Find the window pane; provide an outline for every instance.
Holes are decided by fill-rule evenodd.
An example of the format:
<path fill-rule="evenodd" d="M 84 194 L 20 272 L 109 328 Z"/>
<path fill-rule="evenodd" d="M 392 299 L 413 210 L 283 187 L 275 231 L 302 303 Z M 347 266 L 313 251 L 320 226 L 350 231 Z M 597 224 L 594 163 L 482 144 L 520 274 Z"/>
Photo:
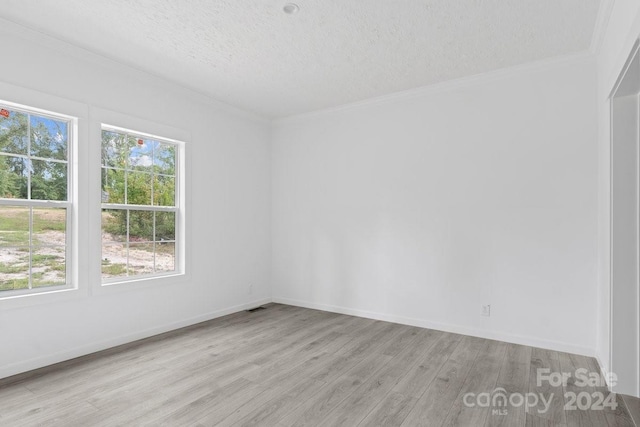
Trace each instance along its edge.
<path fill-rule="evenodd" d="M 143 206 L 157 206 L 174 207 L 176 203 L 176 165 L 177 147 L 173 144 L 138 136 L 125 130 L 121 133 L 104 130 L 102 134 L 102 156 L 103 160 L 102 195 L 103 208 L 110 207 L 105 204 L 123 204 Z M 158 212 L 127 208 L 123 209 L 102 209 L 102 243 L 103 247 L 102 268 L 103 278 L 147 275 L 175 271 L 176 212 Z"/>
<path fill-rule="evenodd" d="M 28 196 L 27 191 L 27 180 L 29 169 L 27 160 L 22 158 L 0 155 L 0 197 L 7 198 L 12 198 L 27 199 Z"/>
<path fill-rule="evenodd" d="M 155 241 L 159 242 L 166 241 L 171 241 L 175 240 L 175 212 L 156 212 L 156 220 Z"/>
<path fill-rule="evenodd" d="M 125 172 L 126 171 L 106 168 L 102 168 L 102 203 L 119 203 L 123 204 L 125 201 Z"/>
<path fill-rule="evenodd" d="M 127 249 L 125 244 L 105 244 L 103 241 L 102 248 L 102 278 L 122 277 L 127 275 Z"/>
<path fill-rule="evenodd" d="M 170 144 L 165 144 L 157 142 L 154 148 L 154 160 L 155 172 L 160 174 L 171 175 L 175 175 L 175 159 L 176 155 L 175 146 Z"/>
<path fill-rule="evenodd" d="M 153 151 L 154 141 L 130 136 L 128 137 L 129 153 L 129 169 L 134 170 L 138 170 L 152 172 L 153 158 Z"/>
<path fill-rule="evenodd" d="M 32 169 L 31 178 L 31 198 L 38 200 L 48 200 L 63 201 L 67 200 L 67 164 L 40 160 L 31 160 Z"/>
<path fill-rule="evenodd" d="M 128 271 L 130 276 L 146 274 L 151 274 L 154 270 L 154 258 L 153 243 L 130 243 L 129 248 Z"/>
<path fill-rule="evenodd" d="M 0 206 L 0 246 L 29 246 L 29 207 Z"/>
<path fill-rule="evenodd" d="M 127 210 L 105 210 L 102 211 L 102 242 L 126 242 L 127 238 Z"/>
<path fill-rule="evenodd" d="M 33 230 L 32 245 L 50 245 L 54 246 L 66 244 L 66 209 L 62 208 L 33 208 Z"/>
<path fill-rule="evenodd" d="M 171 242 L 165 243 L 156 243 L 156 272 L 168 272 L 175 271 L 175 243 Z"/>
<path fill-rule="evenodd" d="M 129 242 L 148 242 L 153 241 L 153 232 L 154 212 L 150 211 L 137 211 L 131 210 L 129 213 Z"/>
<path fill-rule="evenodd" d="M 29 287 L 29 247 L 11 248 L 4 248 L 0 247 L 0 291 L 6 290 L 25 289 Z"/>
<path fill-rule="evenodd" d="M 19 182 L 20 175 L 15 172 L 11 167 L 10 157 L 0 155 L 0 198 L 21 198 Z"/>
<path fill-rule="evenodd" d="M 54 247 L 43 247 L 33 250 L 31 257 L 32 269 L 32 287 L 36 287 L 57 286 L 66 284 L 66 255 L 64 246 L 56 246 Z"/>
<path fill-rule="evenodd" d="M 51 119 L 32 115 L 30 124 L 31 132 L 31 155 L 38 157 L 62 160 L 67 160 L 68 126 L 66 122 L 58 121 Z"/>
<path fill-rule="evenodd" d="M 175 178 L 173 177 L 162 175 L 156 175 L 154 178 L 154 205 L 159 206 L 175 206 Z"/>
<path fill-rule="evenodd" d="M 120 168 L 125 169 L 128 149 L 124 135 L 114 132 L 102 130 L 102 165 L 112 168 Z"/>
<path fill-rule="evenodd" d="M 0 151 L 3 152 L 15 154 L 27 155 L 28 131 L 28 118 L 27 114 L 13 111 L 9 111 L 9 117 L 5 117 L 4 115 L 0 115 Z"/>
<path fill-rule="evenodd" d="M 151 174 L 140 172 L 135 172 L 129 171 L 127 178 L 127 204 L 147 205 L 151 205 Z"/>

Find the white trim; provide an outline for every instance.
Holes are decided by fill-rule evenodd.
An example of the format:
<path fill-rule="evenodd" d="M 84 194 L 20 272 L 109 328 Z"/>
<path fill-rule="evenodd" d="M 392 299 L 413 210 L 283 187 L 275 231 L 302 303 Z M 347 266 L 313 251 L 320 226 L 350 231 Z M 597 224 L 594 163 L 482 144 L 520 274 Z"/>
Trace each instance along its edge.
<path fill-rule="evenodd" d="M 170 212 L 179 213 L 179 206 L 171 206 L 149 205 L 120 204 L 116 203 L 102 203 L 102 209 L 112 209 L 138 211 L 164 212 Z"/>
<path fill-rule="evenodd" d="M 609 142 L 608 146 L 609 150 L 609 207 L 609 231 L 608 229 L 609 234 L 608 238 L 609 242 L 609 279 L 608 283 L 609 293 L 609 309 L 608 330 L 609 328 L 608 345 L 609 368 L 610 370 L 613 363 L 613 266 L 613 181 L 613 139 L 614 135 L 613 130 L 613 102 L 612 98 L 608 98 L 609 112 Z"/>
<path fill-rule="evenodd" d="M 4 199 L 0 204 L 11 204 L 38 208 L 47 207 L 66 208 L 67 233 L 66 238 L 66 285 L 25 292 L 11 292 L 5 295 L 0 295 L 0 306 L 3 310 L 26 307 L 46 303 L 65 301 L 88 294 L 88 287 L 84 283 L 85 276 L 80 267 L 85 262 L 85 254 L 80 251 L 79 237 L 85 229 L 86 224 L 84 219 L 77 215 L 80 187 L 83 183 L 84 170 L 79 165 L 78 159 L 85 155 L 80 150 L 80 141 L 86 138 L 86 123 L 88 115 L 88 107 L 84 104 L 46 93 L 3 82 L 0 82 L 0 93 L 2 93 L 2 105 L 28 113 L 68 121 L 68 155 L 67 162 L 67 201 L 46 201 L 18 199 L 11 201 Z"/>
<path fill-rule="evenodd" d="M 591 357 L 595 356 L 595 349 L 586 347 L 580 346 L 528 336 L 498 332 L 427 320 L 374 312 L 332 305 L 314 303 L 293 299 L 278 297 L 273 297 L 272 302 L 343 314 L 425 328 L 465 335 L 523 345 L 588 356 Z"/>
<path fill-rule="evenodd" d="M 456 79 L 452 79 L 407 90 L 388 94 L 338 106 L 282 117 L 268 117 L 221 101 L 203 92 L 180 84 L 166 78 L 139 68 L 132 64 L 123 62 L 103 54 L 99 54 L 88 49 L 77 45 L 63 39 L 51 36 L 28 26 L 14 22 L 5 18 L 0 18 L 0 25 L 15 34 L 28 40 L 56 50 L 71 54 L 79 59 L 100 65 L 118 65 L 140 78 L 149 79 L 168 84 L 212 107 L 262 124 L 274 124 L 339 111 L 346 110 L 411 98 L 431 93 L 449 90 L 462 86 L 466 86 L 479 81 L 491 80 L 515 73 L 529 70 L 542 69 L 555 66 L 561 63 L 594 56 L 593 51 L 594 46 L 599 45 L 593 40 L 601 40 L 606 29 L 612 6 L 605 6 L 601 5 L 596 22 L 593 39 L 588 50 L 530 62 L 481 73 Z"/>
<path fill-rule="evenodd" d="M 66 201 L 43 200 L 29 199 L 12 199 L 0 198 L 0 205 L 13 206 L 27 207 L 42 208 L 54 208 L 67 209 L 71 208 L 72 202 Z"/>
<path fill-rule="evenodd" d="M 621 45 L 616 57 L 612 58 L 613 64 L 609 69 L 602 69 L 601 77 L 603 80 L 603 85 L 608 96 L 613 92 L 613 87 L 615 86 L 622 71 L 624 69 L 629 58 L 629 54 L 634 48 L 634 46 L 640 36 L 640 14 L 638 14 L 631 27 L 627 36 Z"/>
<path fill-rule="evenodd" d="M 181 328 L 210 320 L 259 306 L 270 302 L 269 298 L 260 299 L 204 314 L 130 334 L 106 340 L 98 341 L 54 354 L 46 355 L 0 367 L 0 379 L 68 360 L 79 357 L 110 348 Z"/>
<path fill-rule="evenodd" d="M 604 378 L 607 385 L 607 387 L 608 391 L 612 391 L 612 387 L 609 381 L 610 377 L 610 372 L 606 366 L 602 361 L 598 354 L 597 354 L 593 356 L 595 359 L 601 371 L 601 373 Z"/>
<path fill-rule="evenodd" d="M 500 333 L 421 319 L 410 318 L 330 305 L 313 303 L 281 297 L 266 297 L 245 303 L 160 326 L 106 340 L 99 341 L 54 354 L 34 358 L 24 361 L 0 367 L 0 379 L 57 363 L 149 337 L 245 310 L 272 302 L 372 319 L 420 327 L 512 343 L 595 357 L 604 374 L 608 373 L 594 349 L 585 347 L 520 335 Z"/>
<path fill-rule="evenodd" d="M 150 139 L 159 142 L 167 144 L 178 145 L 184 143 L 184 141 L 167 138 L 159 135 L 155 135 L 147 133 L 120 127 L 107 124 L 102 124 L 102 130 L 104 131 L 118 133 L 123 133 L 129 136 L 138 137 L 145 139 Z"/>
<path fill-rule="evenodd" d="M 595 26 L 589 50 L 593 55 L 598 55 L 602 45 L 607 31 L 615 0 L 601 0 L 598 12 L 596 19 Z"/>
<path fill-rule="evenodd" d="M 51 49 L 73 55 L 75 58 L 101 66 L 111 66 L 116 65 L 122 67 L 127 71 L 138 78 L 170 85 L 187 96 L 195 97 L 198 101 L 216 109 L 263 124 L 269 123 L 270 119 L 258 114 L 224 102 L 195 89 L 180 84 L 161 76 L 141 69 L 132 64 L 123 62 L 104 54 L 98 53 L 60 38 L 49 35 L 29 26 L 17 23 L 2 16 L 0 20 L 0 28 L 6 30 L 27 40 Z"/>
<path fill-rule="evenodd" d="M 407 90 L 380 96 L 338 106 L 290 116 L 272 120 L 274 125 L 296 122 L 307 119 L 343 111 L 355 110 L 372 106 L 394 103 L 434 94 L 450 91 L 455 89 L 471 87 L 480 83 L 489 82 L 511 76 L 533 71 L 541 71 L 567 65 L 579 61 L 595 60 L 595 56 L 588 51 L 560 56 L 499 69 L 478 74 L 445 81 Z"/>
<path fill-rule="evenodd" d="M 134 276 L 130 279 L 102 280 L 100 257 L 92 256 L 90 263 L 91 290 L 92 294 L 116 293 L 147 286 L 160 286 L 181 284 L 191 279 L 191 212 L 189 190 L 191 188 L 190 157 L 191 132 L 185 130 L 139 117 L 96 107 L 90 107 L 90 131 L 89 143 L 91 159 L 88 164 L 99 165 L 91 173 L 90 181 L 89 204 L 91 211 L 89 215 L 92 226 L 92 237 L 88 252 L 92 254 L 101 253 L 101 214 L 102 210 L 101 189 L 101 136 L 103 128 L 116 129 L 142 136 L 147 135 L 161 141 L 173 141 L 178 148 L 175 179 L 177 206 L 156 208 L 152 205 L 146 206 L 145 210 L 176 212 L 176 236 L 175 271 L 164 274 L 157 274 L 146 276 Z M 136 205 L 126 205 L 125 209 L 135 209 Z"/>
<path fill-rule="evenodd" d="M 98 107 L 90 106 L 90 113 L 92 121 L 92 125 L 98 124 L 101 132 L 103 127 L 109 130 L 115 130 L 158 140 L 172 142 L 178 144 L 189 144 L 191 140 L 191 132 L 160 122 L 142 117 L 134 116 L 126 113 Z M 117 126 L 112 123 L 117 123 Z"/>
<path fill-rule="evenodd" d="M 607 101 L 609 108 L 609 139 L 608 143 L 609 157 L 609 231 L 609 310 L 608 322 L 609 335 L 608 346 L 609 368 L 610 372 L 615 372 L 614 357 L 614 290 L 614 235 L 613 231 L 614 223 L 614 137 L 615 133 L 614 118 L 614 100 L 632 96 L 636 97 L 636 102 L 640 102 L 637 95 L 617 95 L 619 88 L 633 63 L 638 57 L 640 50 L 640 39 L 636 38 L 633 45 L 609 94 Z M 640 253 L 640 218 L 636 218 L 636 234 L 635 238 L 636 248 L 636 253 Z M 640 393 L 640 360 L 636 368 L 635 394 Z M 640 264 L 636 263 L 636 292 L 640 291 Z M 636 304 L 636 325 L 640 329 L 640 299 Z M 639 158 L 636 158 L 636 183 L 640 183 L 640 177 Z M 640 212 L 640 193 L 636 193 L 636 212 Z M 636 354 L 640 354 L 640 339 L 636 343 Z M 636 139 L 640 134 L 640 122 L 636 131 Z M 603 370 L 603 366 L 598 357 L 598 362 Z M 638 141 L 636 141 L 636 149 L 638 146 Z M 640 192 L 640 187 L 635 189 Z"/>
<path fill-rule="evenodd" d="M 627 60 L 623 66 L 621 71 L 609 95 L 609 99 L 612 99 L 618 97 L 617 92 L 631 66 L 637 55 L 640 48 L 640 39 L 637 39 L 631 49 Z M 628 95 L 621 95 L 624 96 L 630 96 Z"/>

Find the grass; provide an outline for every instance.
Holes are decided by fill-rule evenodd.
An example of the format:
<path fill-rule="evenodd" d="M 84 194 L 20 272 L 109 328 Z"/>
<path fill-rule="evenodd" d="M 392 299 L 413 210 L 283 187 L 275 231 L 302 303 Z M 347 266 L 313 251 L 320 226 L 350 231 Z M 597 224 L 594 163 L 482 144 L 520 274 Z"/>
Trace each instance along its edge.
<path fill-rule="evenodd" d="M 0 243 L 6 246 L 25 246 L 29 244 L 29 210 L 24 208 L 8 207 L 0 207 Z M 34 209 L 32 223 L 34 236 L 33 237 L 33 243 L 37 245 L 37 233 L 52 231 L 66 232 L 65 210 L 61 209 Z"/>
<path fill-rule="evenodd" d="M 28 232 L 29 227 L 28 218 L 28 210 L 12 208 L 2 208 L 0 211 L 0 230 L 17 231 L 23 231 Z"/>
<path fill-rule="evenodd" d="M 49 268 L 51 270 L 61 272 L 66 272 L 66 265 L 63 263 L 57 261 L 53 261 L 46 264 Z"/>
<path fill-rule="evenodd" d="M 33 223 L 33 229 L 34 233 L 46 231 L 59 231 L 64 232 L 66 229 L 66 222 L 64 219 L 60 220 L 53 220 L 45 218 L 44 219 L 44 215 L 39 215 L 34 212 Z"/>
<path fill-rule="evenodd" d="M 0 282 L 0 291 L 17 290 L 24 289 L 28 289 L 29 285 L 29 278 L 20 278 Z M 49 281 L 43 282 L 41 280 L 44 275 L 44 273 L 37 272 L 32 274 L 32 287 L 34 288 L 52 286 L 63 285 L 65 284 L 64 280 L 58 282 L 54 281 L 54 282 Z"/>
<path fill-rule="evenodd" d="M 48 261 L 44 264 L 50 264 L 52 260 L 53 261 L 58 261 L 62 260 L 62 258 L 56 255 L 54 255 L 34 254 L 32 257 L 32 263 L 34 264 L 39 263 L 43 263 L 44 261 Z"/>
<path fill-rule="evenodd" d="M 66 227 L 65 216 L 65 209 L 33 209 L 33 232 L 54 231 L 65 231 Z M 21 231 L 28 232 L 29 226 L 29 209 L 8 207 L 2 207 L 0 210 L 0 230 L 15 231 Z"/>
<path fill-rule="evenodd" d="M 0 291 L 29 289 L 29 278 L 27 277 L 29 268 L 29 256 L 31 249 L 37 251 L 41 242 L 38 238 L 38 234 L 51 231 L 64 233 L 66 229 L 66 211 L 62 209 L 33 209 L 30 217 L 29 208 L 0 206 L 0 245 L 14 248 L 12 261 L 5 263 L 0 263 L 0 273 L 3 277 L 0 281 Z M 65 284 L 66 267 L 63 256 L 43 253 L 31 253 L 32 267 L 41 271 L 31 271 L 31 283 L 34 288 Z M 29 236 L 30 220 L 33 233 L 31 242 L 29 242 Z"/>
<path fill-rule="evenodd" d="M 0 291 L 12 290 L 23 289 L 27 289 L 29 285 L 28 282 L 28 278 L 22 278 L 20 279 L 16 279 L 8 281 L 0 282 Z"/>
<path fill-rule="evenodd" d="M 47 267 L 47 271 L 65 272 L 66 270 L 65 262 L 63 257 L 57 255 L 43 254 L 32 254 L 32 267 Z"/>
<path fill-rule="evenodd" d="M 26 265 L 16 265 L 0 264 L 0 274 L 11 274 L 26 273 L 28 270 L 28 259 Z"/>
<path fill-rule="evenodd" d="M 23 246 L 29 244 L 29 235 L 28 231 L 5 231 L 0 228 L 0 242 L 5 246 Z"/>
<path fill-rule="evenodd" d="M 126 274 L 126 264 L 121 264 L 119 263 L 115 264 L 111 264 L 110 261 L 106 259 L 102 261 L 102 273 L 111 275 L 118 276 Z"/>

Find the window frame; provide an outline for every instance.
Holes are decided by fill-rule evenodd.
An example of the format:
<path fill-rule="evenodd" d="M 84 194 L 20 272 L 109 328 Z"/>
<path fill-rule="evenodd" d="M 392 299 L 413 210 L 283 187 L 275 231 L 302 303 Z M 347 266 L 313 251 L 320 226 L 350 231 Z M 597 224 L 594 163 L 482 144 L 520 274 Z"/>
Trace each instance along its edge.
<path fill-rule="evenodd" d="M 28 118 L 27 127 L 27 155 L 6 152 L 2 152 L 2 157 L 13 157 L 28 160 L 52 161 L 58 163 L 65 163 L 67 168 L 66 173 L 67 178 L 66 201 L 42 200 L 31 198 L 31 172 L 28 176 L 27 187 L 29 198 L 25 199 L 13 199 L 0 197 L 0 206 L 13 206 L 29 208 L 29 288 L 0 291 L 0 301 L 9 300 L 14 298 L 46 294 L 77 289 L 76 272 L 76 247 L 75 243 L 76 237 L 74 232 L 77 228 L 75 213 L 77 209 L 76 193 L 77 181 L 76 161 L 79 133 L 78 129 L 80 118 L 69 114 L 55 112 L 41 108 L 13 102 L 2 99 L 0 103 L 0 107 L 16 112 L 27 114 Z M 65 285 L 55 285 L 32 288 L 32 278 L 33 274 L 31 242 L 33 234 L 33 209 L 41 209 L 44 208 L 52 208 L 65 209 Z M 31 121 L 29 117 L 33 116 L 67 122 L 67 153 L 66 160 L 62 161 L 58 159 L 46 158 L 31 155 Z"/>
<path fill-rule="evenodd" d="M 101 275 L 101 285 L 106 286 L 140 280 L 175 276 L 182 274 L 180 268 L 182 243 L 179 228 L 181 217 L 181 176 L 182 170 L 180 162 L 183 150 L 184 142 L 173 139 L 125 128 L 108 124 L 102 123 L 100 129 L 101 135 L 104 131 L 116 133 L 137 138 L 150 139 L 165 144 L 175 146 L 174 196 L 174 204 L 170 206 L 128 204 L 125 197 L 125 203 L 101 203 L 100 211 L 109 210 L 126 210 L 129 217 L 131 211 L 162 212 L 171 212 L 175 214 L 174 224 L 175 236 L 173 241 L 174 245 L 174 270 L 165 272 L 142 274 L 131 276 L 121 276 L 104 279 Z M 102 173 L 105 168 L 101 158 L 100 168 Z M 156 243 L 154 235 L 154 271 L 155 269 L 155 247 Z M 128 253 L 130 241 L 127 237 L 126 247 Z M 129 173 L 128 168 L 123 169 Z M 101 243 L 101 255 L 102 253 L 102 241 Z M 152 173 L 152 183 L 154 174 Z"/>
<path fill-rule="evenodd" d="M 91 276 L 96 278 L 92 289 L 95 294 L 118 292 L 148 286 L 174 285 L 190 280 L 188 255 L 189 251 L 190 213 L 187 196 L 189 152 L 187 148 L 190 138 L 190 133 L 174 127 L 118 112 L 97 108 L 91 108 L 92 123 L 92 145 L 91 163 L 98 166 L 96 173 L 91 174 L 91 187 L 96 190 L 92 193 L 92 210 L 96 213 L 92 215 L 92 234 L 96 239 L 96 243 L 90 246 L 91 251 L 95 250 L 100 256 L 92 256 Z M 175 213 L 176 222 L 175 233 L 175 270 L 167 272 L 116 277 L 102 280 L 102 259 L 101 216 L 103 207 L 102 200 L 102 129 L 131 134 L 176 146 L 175 183 Z M 163 207 L 140 205 L 143 210 L 167 211 Z M 118 204 L 125 210 L 138 205 Z"/>

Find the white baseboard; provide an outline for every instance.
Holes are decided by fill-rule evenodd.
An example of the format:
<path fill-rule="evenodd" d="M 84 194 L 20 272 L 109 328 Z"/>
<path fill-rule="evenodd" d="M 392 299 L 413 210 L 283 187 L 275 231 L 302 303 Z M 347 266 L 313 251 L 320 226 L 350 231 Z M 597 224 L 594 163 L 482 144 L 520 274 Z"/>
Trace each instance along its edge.
<path fill-rule="evenodd" d="M 165 325 L 149 329 L 107 340 L 99 341 L 54 354 L 42 356 L 5 366 L 0 367 L 0 379 L 61 362 L 159 334 L 213 319 L 272 302 L 349 315 L 449 332 L 518 344 L 595 357 L 601 368 L 603 366 L 594 349 L 553 341 L 513 334 L 500 333 L 422 319 L 417 319 L 350 308 L 309 302 L 279 297 L 261 299 L 208 313 Z"/>
<path fill-rule="evenodd" d="M 609 381 L 610 377 L 608 368 L 603 364 L 602 359 L 601 359 L 599 354 L 595 354 L 594 358 L 595 358 L 597 363 L 600 370 L 599 374 L 603 376 L 604 376 L 605 381 L 607 384 L 607 389 L 612 392 L 612 387 Z"/>
<path fill-rule="evenodd" d="M 314 303 L 298 300 L 280 297 L 273 297 L 273 302 L 338 313 L 408 325 L 454 333 L 488 339 L 564 352 L 594 357 L 596 354 L 595 349 L 550 340 L 546 340 L 534 337 L 490 331 L 451 324 L 449 324 L 422 319 L 411 318 L 389 314 L 385 314 L 338 306 Z"/>
<path fill-rule="evenodd" d="M 45 355 L 16 363 L 0 367 L 0 379 L 68 360 L 131 342 L 199 323 L 262 305 L 271 302 L 271 297 L 261 299 L 208 313 L 175 322 L 107 340 L 99 341 L 54 354 Z"/>

